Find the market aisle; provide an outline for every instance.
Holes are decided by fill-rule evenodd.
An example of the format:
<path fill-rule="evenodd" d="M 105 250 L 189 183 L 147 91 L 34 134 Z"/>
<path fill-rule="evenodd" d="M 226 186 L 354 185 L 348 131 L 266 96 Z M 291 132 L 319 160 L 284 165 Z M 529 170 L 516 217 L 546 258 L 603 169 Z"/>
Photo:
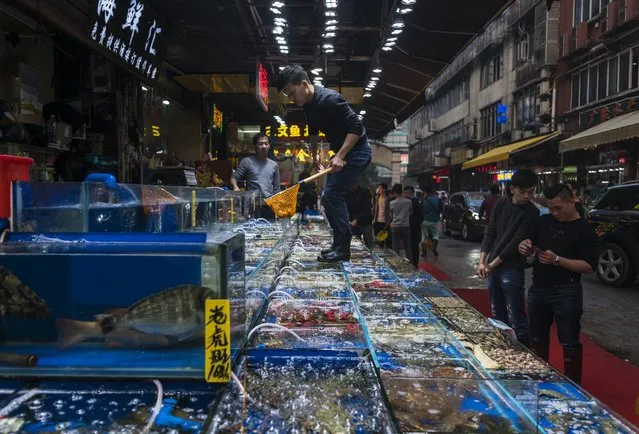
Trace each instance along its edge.
<path fill-rule="evenodd" d="M 589 276 L 584 279 L 584 317 L 583 321 L 584 363 L 583 387 L 634 424 L 639 424 L 639 415 L 636 410 L 639 403 L 639 346 L 636 339 L 629 339 L 639 328 L 639 291 L 636 284 L 633 288 L 615 289 L 600 285 L 595 276 Z M 427 261 L 422 258 L 421 268 L 442 278 L 442 282 L 485 315 L 490 314 L 485 282 L 474 275 L 474 268 L 479 256 L 479 243 L 467 243 L 456 239 L 444 238 L 440 244 L 440 258 L 429 256 Z M 551 353 L 551 364 L 561 372 L 563 365 L 560 347 L 554 332 Z M 608 350 L 624 357 L 617 357 Z"/>

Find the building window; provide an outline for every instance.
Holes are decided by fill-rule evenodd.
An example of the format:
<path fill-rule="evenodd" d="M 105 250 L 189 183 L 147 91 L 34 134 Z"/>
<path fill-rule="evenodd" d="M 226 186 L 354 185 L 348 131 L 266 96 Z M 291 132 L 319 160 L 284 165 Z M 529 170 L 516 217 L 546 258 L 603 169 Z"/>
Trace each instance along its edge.
<path fill-rule="evenodd" d="M 481 138 L 485 139 L 496 136 L 501 133 L 501 125 L 497 121 L 497 109 L 501 102 L 500 101 L 485 108 L 480 111 L 482 128 L 481 131 Z"/>
<path fill-rule="evenodd" d="M 612 58 L 596 63 L 571 76 L 571 108 L 576 108 L 593 103 L 629 90 L 639 88 L 639 46 Z"/>
<path fill-rule="evenodd" d="M 503 47 L 501 47 L 495 55 L 482 64 L 481 69 L 481 90 L 491 85 L 502 78 L 503 78 Z"/>
<path fill-rule="evenodd" d="M 574 27 L 581 23 L 589 21 L 597 17 L 604 8 L 611 0 L 574 0 Z"/>
<path fill-rule="evenodd" d="M 465 76 L 462 80 L 455 85 L 440 97 L 435 100 L 431 103 L 425 106 L 424 113 L 426 122 L 431 119 L 435 119 L 446 113 L 468 100 L 469 96 L 469 76 Z"/>
<path fill-rule="evenodd" d="M 515 102 L 517 111 L 516 128 L 522 130 L 530 123 L 536 121 L 537 117 L 540 113 L 540 99 L 539 97 L 540 93 L 539 86 L 533 86 L 523 91 L 519 96 Z"/>

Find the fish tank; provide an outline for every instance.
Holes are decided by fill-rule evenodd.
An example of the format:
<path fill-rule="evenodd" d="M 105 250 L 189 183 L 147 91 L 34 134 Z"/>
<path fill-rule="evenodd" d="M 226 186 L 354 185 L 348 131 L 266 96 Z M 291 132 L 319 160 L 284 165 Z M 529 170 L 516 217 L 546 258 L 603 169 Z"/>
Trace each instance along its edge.
<path fill-rule="evenodd" d="M 0 247 L 0 295 L 7 306 L 0 336 L 0 376 L 35 377 L 106 377 L 203 379 L 205 362 L 204 336 L 207 300 L 228 300 L 230 350 L 233 355 L 243 346 L 246 332 L 246 304 L 244 264 L 244 234 L 219 232 L 215 233 L 148 234 L 142 233 L 45 233 L 41 234 L 11 233 Z"/>
<path fill-rule="evenodd" d="M 13 182 L 12 191 L 13 232 L 176 232 L 215 223 L 244 222 L 250 219 L 254 213 L 255 193 L 226 191 L 218 188 L 206 188 L 128 184 L 110 184 L 98 182 L 68 183 L 30 182 Z"/>

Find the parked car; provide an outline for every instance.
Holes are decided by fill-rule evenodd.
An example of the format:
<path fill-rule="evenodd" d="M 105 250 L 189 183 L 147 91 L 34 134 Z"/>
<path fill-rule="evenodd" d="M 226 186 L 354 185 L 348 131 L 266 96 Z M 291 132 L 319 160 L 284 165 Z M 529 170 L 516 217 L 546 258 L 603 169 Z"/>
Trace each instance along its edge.
<path fill-rule="evenodd" d="M 442 223 L 442 231 L 447 235 L 451 234 L 453 231 L 461 233 L 462 238 L 467 241 L 471 240 L 482 239 L 486 225 L 486 219 L 479 219 L 479 209 L 482 203 L 488 195 L 487 193 L 477 192 L 458 192 L 453 194 L 448 198 L 448 202 L 444 205 Z"/>
<path fill-rule="evenodd" d="M 181 166 L 169 166 L 165 167 L 161 167 L 154 170 L 148 175 L 146 184 L 151 185 L 184 186 L 197 186 L 197 183 L 195 169 L 191 167 Z"/>
<path fill-rule="evenodd" d="M 589 219 L 601 240 L 601 244 L 596 271 L 598 277 L 605 284 L 613 286 L 622 286 L 633 282 L 636 278 L 639 267 L 639 182 L 635 181 L 610 188 L 590 212 Z"/>

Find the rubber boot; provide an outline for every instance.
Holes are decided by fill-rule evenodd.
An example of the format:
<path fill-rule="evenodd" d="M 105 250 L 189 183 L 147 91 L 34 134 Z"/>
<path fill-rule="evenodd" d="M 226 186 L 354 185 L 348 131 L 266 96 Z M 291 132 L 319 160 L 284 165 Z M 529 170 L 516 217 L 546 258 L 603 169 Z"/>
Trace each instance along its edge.
<path fill-rule="evenodd" d="M 433 255 L 437 257 L 439 256 L 439 254 L 437 248 L 439 240 L 434 240 L 432 241 L 433 245 Z"/>
<path fill-rule="evenodd" d="M 570 379 L 578 385 L 581 385 L 582 373 L 583 348 L 572 350 L 568 350 L 564 349 L 564 375 Z"/>
<path fill-rule="evenodd" d="M 537 343 L 530 343 L 529 347 L 533 352 L 533 353 L 546 362 L 550 361 L 549 360 L 549 344 Z"/>
<path fill-rule="evenodd" d="M 320 256 L 324 256 L 333 251 L 337 248 L 338 244 L 334 239 L 330 247 L 326 249 L 321 250 L 320 254 L 322 255 Z"/>
<path fill-rule="evenodd" d="M 345 261 L 350 261 L 350 237 L 347 242 L 342 242 L 338 245 L 336 249 L 324 255 L 319 256 L 317 259 L 319 262 L 330 263 Z"/>

